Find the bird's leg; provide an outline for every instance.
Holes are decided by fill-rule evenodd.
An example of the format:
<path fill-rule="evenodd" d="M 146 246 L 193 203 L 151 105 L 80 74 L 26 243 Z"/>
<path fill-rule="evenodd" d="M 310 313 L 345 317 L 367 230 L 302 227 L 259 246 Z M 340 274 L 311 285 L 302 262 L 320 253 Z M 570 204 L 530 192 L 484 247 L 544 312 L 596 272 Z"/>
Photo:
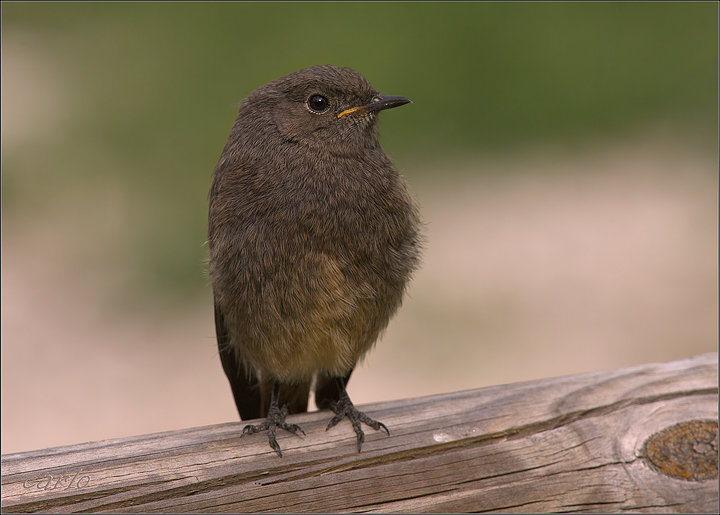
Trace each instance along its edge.
<path fill-rule="evenodd" d="M 327 431 L 334 426 L 345 417 L 349 418 L 357 437 L 357 447 L 359 453 L 364 440 L 364 433 L 361 427 L 361 421 L 375 430 L 384 430 L 389 437 L 389 429 L 382 423 L 374 420 L 356 408 L 348 396 L 343 379 L 339 377 L 335 379 L 338 384 L 340 393 L 339 400 L 332 405 L 335 415 L 329 423 L 326 429 Z"/>
<path fill-rule="evenodd" d="M 255 433 L 266 430 L 268 431 L 268 435 L 270 447 L 277 452 L 278 456 L 282 457 L 281 449 L 276 439 L 276 429 L 280 428 L 298 436 L 298 432 L 305 434 L 303 430 L 295 424 L 289 424 L 284 421 L 289 412 L 286 404 L 282 408 L 278 408 L 278 403 L 279 383 L 275 381 L 272 388 L 270 406 L 266 420 L 260 424 L 256 425 L 248 425 L 243 428 L 242 435 Z"/>

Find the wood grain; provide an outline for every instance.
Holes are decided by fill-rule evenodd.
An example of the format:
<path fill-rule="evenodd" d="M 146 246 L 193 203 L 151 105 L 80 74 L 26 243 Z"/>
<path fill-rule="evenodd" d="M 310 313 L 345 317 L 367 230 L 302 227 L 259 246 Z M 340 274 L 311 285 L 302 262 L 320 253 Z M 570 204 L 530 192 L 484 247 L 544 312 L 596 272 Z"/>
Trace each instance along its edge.
<path fill-rule="evenodd" d="M 390 427 L 391 437 L 368 430 L 362 453 L 356 453 L 354 431 L 346 421 L 325 432 L 331 413 L 326 411 L 288 417 L 307 432 L 305 439 L 284 433 L 277 438 L 284 452 L 281 459 L 269 448 L 265 434 L 241 437 L 242 422 L 4 455 L 2 459 L 2 512 L 327 512 L 350 511 L 379 512 L 564 512 L 569 511 L 718 512 L 717 441 L 718 399 L 718 354 L 709 354 L 685 360 L 508 385 L 436 396 L 367 405 L 361 409 Z M 663 446 L 676 434 L 677 445 L 669 449 L 677 463 L 690 457 L 701 465 L 704 479 L 688 471 L 689 479 L 670 474 L 679 463 L 663 468 Z M 670 430 L 672 425 L 691 421 L 690 430 Z M 646 447 L 648 438 L 664 430 L 653 445 Z M 651 448 L 655 462 L 644 457 Z"/>

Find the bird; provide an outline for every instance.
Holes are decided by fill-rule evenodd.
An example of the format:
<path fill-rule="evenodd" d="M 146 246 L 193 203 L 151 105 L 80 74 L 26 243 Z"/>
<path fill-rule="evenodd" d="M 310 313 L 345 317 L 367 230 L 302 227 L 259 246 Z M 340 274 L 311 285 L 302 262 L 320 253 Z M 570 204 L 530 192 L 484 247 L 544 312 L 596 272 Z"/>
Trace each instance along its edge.
<path fill-rule="evenodd" d="M 400 306 L 409 282 L 420 264 L 423 238 L 419 207 L 403 178 L 379 145 L 377 123 L 379 112 L 411 103 L 410 98 L 380 94 L 358 71 L 329 64 L 298 70 L 256 89 L 239 104 L 238 114 L 213 173 L 209 194 L 208 233 L 208 274 L 213 293 L 215 326 L 219 353 L 241 420 L 265 418 L 264 422 L 244 426 L 242 436 L 267 430 L 270 447 L 282 457 L 276 435 L 279 428 L 295 435 L 306 434 L 299 426 L 286 422 L 287 415 L 306 412 L 312 387 L 317 408 L 334 410 L 327 431 L 347 417 L 355 430 L 358 453 L 365 439 L 362 423 L 389 436 L 388 428 L 356 408 L 345 390 L 354 368 L 376 342 Z"/>

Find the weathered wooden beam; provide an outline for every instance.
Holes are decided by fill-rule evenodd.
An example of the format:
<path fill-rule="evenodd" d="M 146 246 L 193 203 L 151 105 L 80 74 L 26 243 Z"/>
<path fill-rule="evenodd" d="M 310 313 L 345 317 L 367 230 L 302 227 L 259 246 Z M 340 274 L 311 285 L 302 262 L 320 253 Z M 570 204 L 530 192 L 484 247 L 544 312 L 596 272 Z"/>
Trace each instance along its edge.
<path fill-rule="evenodd" d="M 718 512 L 718 354 L 709 354 L 685 360 L 508 385 L 444 395 L 367 405 L 362 408 L 390 428 L 391 436 L 369 430 L 362 453 L 357 454 L 354 433 L 347 421 L 326 432 L 330 412 L 313 412 L 288 418 L 306 431 L 304 439 L 281 432 L 282 459 L 270 449 L 264 433 L 241 437 L 242 422 L 4 455 L 2 459 L 2 511 L 7 512 L 266 512 L 326 512 L 349 511 L 388 512 L 506 511 L 517 512 L 639 511 Z"/>

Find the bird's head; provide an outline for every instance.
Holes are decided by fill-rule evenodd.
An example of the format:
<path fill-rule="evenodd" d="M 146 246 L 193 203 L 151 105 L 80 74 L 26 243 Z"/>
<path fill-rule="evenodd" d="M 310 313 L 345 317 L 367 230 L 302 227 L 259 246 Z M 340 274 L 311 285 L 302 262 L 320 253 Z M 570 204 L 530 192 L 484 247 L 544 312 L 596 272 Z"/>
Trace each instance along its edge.
<path fill-rule="evenodd" d="M 255 124 L 252 130 L 267 134 L 267 129 L 273 129 L 285 141 L 340 154 L 354 149 L 378 145 L 376 127 L 377 114 L 381 111 L 409 103 L 410 99 L 404 97 L 382 95 L 359 73 L 351 69 L 326 65 L 303 69 L 271 82 L 255 91 L 241 104 L 240 115 L 245 111 L 246 121 Z"/>

